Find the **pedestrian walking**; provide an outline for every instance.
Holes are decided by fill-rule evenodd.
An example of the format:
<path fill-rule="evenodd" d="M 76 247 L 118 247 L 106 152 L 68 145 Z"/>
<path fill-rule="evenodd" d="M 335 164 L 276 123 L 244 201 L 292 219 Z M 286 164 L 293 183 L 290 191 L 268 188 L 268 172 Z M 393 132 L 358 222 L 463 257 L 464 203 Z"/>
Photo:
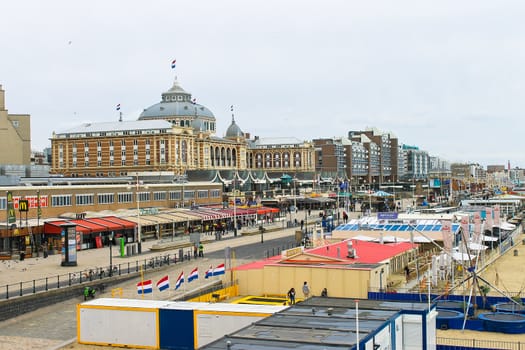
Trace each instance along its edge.
<path fill-rule="evenodd" d="M 198 252 L 199 257 L 203 257 L 203 250 L 204 248 L 202 243 L 199 243 Z"/>
<path fill-rule="evenodd" d="M 290 299 L 290 303 L 291 305 L 295 304 L 295 295 L 296 293 L 294 288 L 292 287 L 288 292 L 287 294 L 289 299 Z"/>
<path fill-rule="evenodd" d="M 307 281 L 304 281 L 303 288 L 302 286 L 302 291 L 304 295 L 304 299 L 307 299 L 308 298 L 310 293 L 310 289 L 308 285 Z"/>

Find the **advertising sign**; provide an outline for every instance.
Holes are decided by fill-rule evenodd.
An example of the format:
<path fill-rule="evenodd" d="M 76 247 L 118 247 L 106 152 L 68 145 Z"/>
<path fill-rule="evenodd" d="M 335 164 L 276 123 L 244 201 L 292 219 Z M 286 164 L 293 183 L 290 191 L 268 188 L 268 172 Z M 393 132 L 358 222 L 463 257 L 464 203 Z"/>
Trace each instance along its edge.
<path fill-rule="evenodd" d="M 379 212 L 377 216 L 379 220 L 394 220 L 398 219 L 398 213 L 396 212 Z"/>
<path fill-rule="evenodd" d="M 16 223 L 16 217 L 13 202 L 13 197 L 11 192 L 9 190 L 7 193 L 7 207 L 6 205 L 7 213 L 7 221 L 8 225 L 10 225 Z"/>
<path fill-rule="evenodd" d="M 474 213 L 474 225 L 473 242 L 479 244 L 481 241 L 481 215 L 479 212 L 475 212 L 477 213 Z"/>
<path fill-rule="evenodd" d="M 470 241 L 469 222 L 469 217 L 467 216 L 463 216 L 461 219 L 461 224 L 462 236 L 463 242 L 467 243 Z"/>
<path fill-rule="evenodd" d="M 22 200 L 22 196 L 12 196 L 12 200 L 14 209 L 19 209 L 20 201 L 26 200 L 28 203 L 28 207 L 29 209 L 36 208 L 45 208 L 49 206 L 48 203 L 48 196 L 41 196 L 40 194 L 33 196 L 25 196 Z"/>
<path fill-rule="evenodd" d="M 61 225 L 62 229 L 61 233 L 62 237 L 62 261 L 61 266 L 77 266 L 77 240 L 76 225 L 67 225 Z"/>
<path fill-rule="evenodd" d="M 452 240 L 451 221 L 449 220 L 443 220 L 442 223 L 442 230 L 443 240 L 445 251 L 446 251 L 450 253 L 452 249 Z"/>

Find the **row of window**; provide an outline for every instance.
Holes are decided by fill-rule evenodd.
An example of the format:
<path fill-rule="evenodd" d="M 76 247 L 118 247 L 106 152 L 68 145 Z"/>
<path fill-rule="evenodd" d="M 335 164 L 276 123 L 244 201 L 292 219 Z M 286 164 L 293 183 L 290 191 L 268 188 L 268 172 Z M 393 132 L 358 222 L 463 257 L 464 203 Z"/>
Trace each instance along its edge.
<path fill-rule="evenodd" d="M 80 194 L 51 195 L 50 207 L 58 207 L 73 206 L 73 196 L 76 204 L 74 205 L 83 206 L 95 205 L 95 197 L 98 204 L 115 204 L 115 197 L 118 203 L 134 203 L 134 192 L 119 192 L 117 193 Z M 148 192 L 137 192 L 139 202 L 143 203 L 153 201 L 165 201 L 167 197 L 171 201 L 181 200 L 181 191 L 160 191 Z M 219 190 L 184 190 L 184 200 L 188 200 L 214 198 L 219 198 L 221 194 Z M 6 210 L 7 206 L 7 201 L 6 197 L 0 197 L 0 210 Z"/>
<path fill-rule="evenodd" d="M 59 138 L 78 138 L 95 137 L 116 136 L 139 135 L 145 135 L 166 134 L 169 129 L 151 129 L 149 130 L 135 130 L 113 131 L 98 132 L 78 133 L 71 133 L 57 134 L 56 137 Z"/>

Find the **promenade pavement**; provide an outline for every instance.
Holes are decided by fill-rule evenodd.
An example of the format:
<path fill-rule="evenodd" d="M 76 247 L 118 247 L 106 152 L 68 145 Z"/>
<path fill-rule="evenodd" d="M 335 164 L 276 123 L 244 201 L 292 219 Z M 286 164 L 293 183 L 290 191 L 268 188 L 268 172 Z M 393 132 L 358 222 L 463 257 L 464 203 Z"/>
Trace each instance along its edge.
<path fill-rule="evenodd" d="M 0 323 L 0 350 L 7 349 L 58 349 L 74 341 L 76 336 L 76 304 L 83 302 L 83 295 L 78 297 L 28 313 Z M 211 266 L 215 266 L 223 262 L 225 258 L 210 258 L 206 255 L 213 252 L 223 251 L 227 247 L 235 247 L 260 242 L 261 238 L 259 234 L 233 237 L 233 233 L 229 232 L 220 240 L 208 242 L 205 246 L 203 258 L 191 259 L 171 265 L 158 271 L 147 270 L 144 279 L 151 279 L 154 283 L 167 274 L 170 279 L 170 291 L 159 292 L 154 286 L 154 293 L 144 295 L 144 298 L 162 300 L 172 300 L 192 290 L 204 287 L 217 281 L 220 277 L 204 278 L 205 271 Z M 87 250 L 78 252 L 78 267 L 61 267 L 61 255 L 51 255 L 46 258 L 32 258 L 21 261 L 11 261 L 0 263 L 0 285 L 15 283 L 22 281 L 29 281 L 36 278 L 50 277 L 69 272 L 76 272 L 109 265 L 109 248 L 104 248 Z M 131 262 L 130 266 L 135 266 L 135 261 L 142 261 L 147 258 L 178 252 L 178 250 L 158 252 L 153 253 L 149 249 L 158 241 L 147 241 L 142 244 L 142 254 L 123 258 L 119 257 L 117 249 L 112 249 L 113 255 L 113 264 Z M 136 285 L 140 278 L 135 278 L 111 288 L 122 287 L 122 298 L 139 298 Z M 277 238 L 288 237 L 293 240 L 297 227 L 273 231 L 265 231 L 264 236 L 265 243 Z M 182 287 L 175 291 L 174 287 L 177 276 L 184 270 L 186 281 Z M 187 278 L 191 270 L 196 267 L 199 269 L 199 279 L 188 283 Z M 111 297 L 111 290 L 106 289 L 103 293 L 98 293 L 96 297 Z M 236 263 L 240 264 L 253 260 L 248 259 L 242 260 L 237 259 Z M 277 228 L 282 228 L 282 223 L 273 224 Z"/>
<path fill-rule="evenodd" d="M 83 298 L 80 294 L 78 297 L 28 313 L 0 323 L 0 350 L 9 349 L 53 349 L 72 348 L 76 335 L 76 304 L 83 302 Z M 204 287 L 219 278 L 204 279 L 205 271 L 211 266 L 215 266 L 224 261 L 224 258 L 208 258 L 209 253 L 222 251 L 227 247 L 235 247 L 260 242 L 261 238 L 259 234 L 241 236 L 242 230 L 235 239 L 232 232 L 225 235 L 222 240 L 208 242 L 205 246 L 204 258 L 193 259 L 171 265 L 158 271 L 148 270 L 143 279 L 151 279 L 154 283 L 167 274 L 170 279 L 170 291 L 159 292 L 154 286 L 154 292 L 143 297 L 150 299 L 173 300 L 192 290 Z M 30 258 L 23 261 L 4 261 L 0 263 L 0 286 L 47 277 L 55 277 L 59 274 L 72 273 L 96 268 L 102 266 L 109 266 L 109 247 L 97 249 L 91 249 L 78 252 L 78 266 L 72 267 L 61 267 L 61 255 L 50 255 L 46 258 L 40 257 Z M 112 249 L 114 265 L 130 263 L 130 266 L 135 266 L 135 262 L 168 254 L 178 253 L 178 249 L 155 252 L 150 251 L 151 247 L 159 241 L 147 241 L 142 243 L 142 254 L 129 257 L 120 257 L 116 248 Z M 272 225 L 280 230 L 264 232 L 264 239 L 265 243 L 275 238 L 288 237 L 293 240 L 297 227 L 284 229 L 281 221 Z M 136 284 L 141 278 L 135 278 L 111 288 L 122 287 L 122 298 L 141 298 L 137 293 Z M 185 274 L 186 281 L 178 291 L 174 290 L 175 280 L 182 270 Z M 188 274 L 195 267 L 199 267 L 199 279 L 188 284 L 187 280 Z M 312 223 L 318 219 L 318 211 L 312 211 L 307 222 Z M 103 293 L 98 293 L 96 297 L 111 297 L 111 291 L 108 287 Z M 304 211 L 300 211 L 296 214 L 292 214 L 292 219 L 296 217 L 299 221 L 305 217 Z M 356 218 L 363 214 L 358 211 L 348 213 L 350 218 Z M 236 260 L 236 265 L 252 261 L 252 259 Z"/>

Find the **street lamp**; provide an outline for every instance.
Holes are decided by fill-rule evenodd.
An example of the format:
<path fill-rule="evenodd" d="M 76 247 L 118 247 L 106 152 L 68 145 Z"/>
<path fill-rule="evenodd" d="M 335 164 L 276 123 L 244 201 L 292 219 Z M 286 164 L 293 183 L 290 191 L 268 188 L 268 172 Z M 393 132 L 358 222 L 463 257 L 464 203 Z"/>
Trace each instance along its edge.
<path fill-rule="evenodd" d="M 384 270 L 385 269 L 381 268 L 380 273 L 380 288 L 379 292 L 382 293 L 383 291 L 383 278 Z"/>
<path fill-rule="evenodd" d="M 139 187 L 139 179 L 138 174 L 137 172 L 136 181 L 136 194 L 137 214 L 137 236 L 138 244 L 137 248 L 138 254 L 141 254 L 141 229 L 140 212 L 140 208 Z"/>
<path fill-rule="evenodd" d="M 137 171 L 136 176 L 136 189 L 135 194 L 136 200 L 137 220 L 137 241 L 138 245 L 137 248 L 138 254 L 141 254 L 141 241 L 142 243 L 141 234 L 142 227 L 141 229 L 140 210 L 140 199 L 139 186 L 140 188 L 139 175 Z M 147 189 L 147 186 L 143 187 Z"/>
<path fill-rule="evenodd" d="M 111 277 L 113 274 L 112 254 L 112 248 L 114 237 L 114 233 L 115 232 L 111 231 L 111 235 L 110 235 L 109 239 L 110 263 L 110 267 L 109 276 Z"/>
<path fill-rule="evenodd" d="M 233 180 L 232 179 L 233 191 L 233 225 L 234 237 L 237 237 L 237 221 L 236 202 L 236 178 L 237 174 L 235 174 Z"/>
<path fill-rule="evenodd" d="M 369 216 L 371 216 L 372 210 L 371 194 L 372 190 L 371 191 L 372 185 L 372 184 L 373 183 L 369 182 L 368 190 L 369 204 Z"/>
<path fill-rule="evenodd" d="M 185 183 L 187 183 L 188 182 L 186 173 L 181 175 L 177 175 L 174 182 L 180 185 L 182 185 L 181 200 L 180 208 L 184 208 L 184 200 L 185 200 L 184 196 L 185 188 L 184 190 Z"/>
<path fill-rule="evenodd" d="M 292 197 L 293 195 L 293 210 L 290 210 L 290 222 L 294 222 L 296 221 L 297 217 L 296 215 L 297 207 L 296 188 L 296 187 L 295 183 L 296 179 L 295 177 L 291 180 L 293 183 L 292 190 L 293 188 L 293 193 L 291 192 Z M 290 184 L 288 181 L 287 186 L 289 188 L 290 188 Z M 292 213 L 293 215 L 293 219 L 296 219 L 294 220 L 292 220 Z"/>

